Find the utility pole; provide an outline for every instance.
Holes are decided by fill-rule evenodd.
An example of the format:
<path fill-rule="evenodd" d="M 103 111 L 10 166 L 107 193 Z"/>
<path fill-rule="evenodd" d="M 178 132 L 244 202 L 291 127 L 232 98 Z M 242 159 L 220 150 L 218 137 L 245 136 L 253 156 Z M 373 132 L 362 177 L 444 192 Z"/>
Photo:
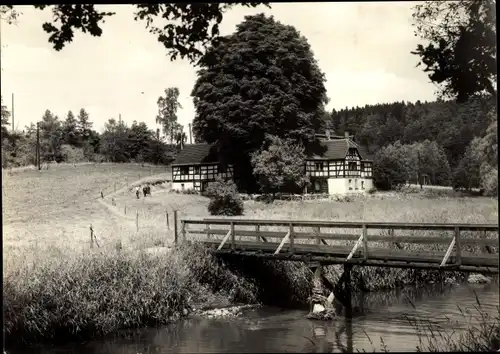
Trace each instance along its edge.
<path fill-rule="evenodd" d="M 37 145 L 36 150 L 37 154 L 36 158 L 37 162 L 38 170 L 41 170 L 40 159 L 40 141 L 39 126 L 39 122 L 37 122 Z"/>
<path fill-rule="evenodd" d="M 191 123 L 188 124 L 189 128 L 189 136 L 190 144 L 192 144 L 192 136 L 191 127 Z"/>
<path fill-rule="evenodd" d="M 15 123 L 14 116 L 14 93 L 12 93 L 12 98 L 11 109 L 12 113 L 11 111 L 12 117 L 12 131 L 14 131 L 14 126 L 15 128 L 14 121 Z"/>

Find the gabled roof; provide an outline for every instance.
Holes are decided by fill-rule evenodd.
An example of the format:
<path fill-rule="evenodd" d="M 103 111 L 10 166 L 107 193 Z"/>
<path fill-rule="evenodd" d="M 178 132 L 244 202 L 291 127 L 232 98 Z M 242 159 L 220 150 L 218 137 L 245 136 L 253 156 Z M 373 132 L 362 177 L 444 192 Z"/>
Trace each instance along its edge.
<path fill-rule="evenodd" d="M 366 160 L 370 161 L 372 158 L 368 153 L 365 148 L 359 145 L 352 140 L 348 138 L 340 138 L 342 139 L 322 140 L 321 144 L 325 149 L 324 153 L 318 154 L 313 154 L 308 156 L 307 159 L 335 160 L 345 159 L 349 148 L 356 148 L 362 160 Z"/>
<path fill-rule="evenodd" d="M 201 143 L 199 144 L 189 144 L 184 146 L 184 147 L 177 156 L 172 165 L 187 165 L 207 163 L 218 163 L 218 156 L 217 151 L 215 146 L 210 144 Z"/>
<path fill-rule="evenodd" d="M 349 148 L 356 148 L 362 160 L 372 161 L 372 157 L 367 152 L 363 146 L 359 145 L 349 138 L 336 138 L 338 139 L 327 140 L 323 140 L 319 143 L 326 149 L 322 154 L 314 154 L 307 156 L 307 159 L 334 160 L 345 159 Z M 208 163 L 218 163 L 219 161 L 217 150 L 215 145 L 202 143 L 200 144 L 193 144 L 185 145 L 171 165 L 188 165 Z"/>

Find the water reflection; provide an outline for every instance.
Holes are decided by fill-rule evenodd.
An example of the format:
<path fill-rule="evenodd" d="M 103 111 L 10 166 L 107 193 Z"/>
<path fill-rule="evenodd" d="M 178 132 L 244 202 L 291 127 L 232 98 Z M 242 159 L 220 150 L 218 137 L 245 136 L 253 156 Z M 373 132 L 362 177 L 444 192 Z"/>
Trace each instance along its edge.
<path fill-rule="evenodd" d="M 31 348 L 8 352 L 12 354 L 19 353 L 73 353 L 77 354 L 90 353 L 112 353 L 135 354 L 139 353 L 238 352 L 338 352 L 381 351 L 385 343 L 389 351 L 414 351 L 419 343 L 414 329 L 408 321 L 416 319 L 440 325 L 446 329 L 466 328 L 466 322 L 457 305 L 464 311 L 471 311 L 476 303 L 475 291 L 484 309 L 493 314 L 498 303 L 498 283 L 484 286 L 437 286 L 419 289 L 408 289 L 383 293 L 359 294 L 352 300 L 355 307 L 353 320 L 340 318 L 336 321 L 328 322 L 305 320 L 306 310 L 284 310 L 273 308 L 265 308 L 249 310 L 241 317 L 234 319 L 210 319 L 195 318 L 183 321 L 158 329 L 145 329 L 123 332 L 111 338 L 84 343 L 75 343 L 53 348 L 47 347 Z"/>

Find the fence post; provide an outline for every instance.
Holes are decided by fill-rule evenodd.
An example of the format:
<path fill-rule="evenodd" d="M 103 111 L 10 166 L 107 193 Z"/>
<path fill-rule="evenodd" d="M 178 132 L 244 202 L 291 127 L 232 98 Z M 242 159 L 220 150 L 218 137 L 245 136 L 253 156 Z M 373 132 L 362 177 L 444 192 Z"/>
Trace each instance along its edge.
<path fill-rule="evenodd" d="M 364 258 L 365 260 L 368 258 L 368 254 L 367 237 L 367 228 L 365 224 L 363 224 L 362 227 L 363 242 L 364 252 Z"/>
<path fill-rule="evenodd" d="M 459 227 L 455 227 L 455 237 L 456 255 L 456 263 L 457 265 L 461 265 L 461 254 L 460 235 L 460 231 Z"/>
<path fill-rule="evenodd" d="M 174 243 L 176 246 L 178 242 L 178 238 L 177 221 L 177 210 L 175 210 L 173 211 L 174 223 Z"/>
<path fill-rule="evenodd" d="M 235 248 L 235 237 L 234 226 L 234 222 L 231 222 L 230 226 L 231 238 L 231 249 L 234 250 Z"/>
<path fill-rule="evenodd" d="M 207 232 L 207 239 L 210 239 L 211 238 L 210 229 L 210 224 L 208 223 L 206 224 Z"/>
<path fill-rule="evenodd" d="M 290 253 L 293 254 L 294 252 L 294 236 L 293 225 L 291 222 L 289 226 L 290 238 Z"/>
<path fill-rule="evenodd" d="M 93 248 L 93 229 L 91 224 L 90 227 L 90 248 Z"/>
<path fill-rule="evenodd" d="M 186 241 L 186 236 L 185 221 L 183 220 L 181 220 L 181 231 L 183 238 L 183 243 L 187 242 Z"/>
<path fill-rule="evenodd" d="M 314 232 L 318 238 L 316 238 L 316 244 L 321 244 L 321 239 L 319 237 L 320 231 L 320 227 L 315 227 L 314 230 Z"/>
<path fill-rule="evenodd" d="M 139 230 L 139 213 L 137 209 L 136 211 L 136 229 L 138 233 Z"/>
<path fill-rule="evenodd" d="M 257 233 L 260 232 L 260 226 L 259 224 L 255 226 L 255 230 Z M 259 235 L 257 235 L 256 238 L 257 242 L 260 242 L 261 240 Z"/>
<path fill-rule="evenodd" d="M 170 230 L 169 221 L 169 217 L 168 210 L 166 210 L 166 222 L 168 230 Z"/>

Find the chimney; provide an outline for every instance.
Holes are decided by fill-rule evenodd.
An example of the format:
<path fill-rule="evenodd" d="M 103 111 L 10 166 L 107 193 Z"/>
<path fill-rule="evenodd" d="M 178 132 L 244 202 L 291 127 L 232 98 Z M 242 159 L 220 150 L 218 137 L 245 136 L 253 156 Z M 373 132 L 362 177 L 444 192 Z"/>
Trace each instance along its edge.
<path fill-rule="evenodd" d="M 330 130 L 328 129 L 325 130 L 326 139 L 329 140 L 331 139 Z"/>
<path fill-rule="evenodd" d="M 345 138 L 348 139 L 349 138 L 349 134 L 346 130 L 345 134 Z"/>

